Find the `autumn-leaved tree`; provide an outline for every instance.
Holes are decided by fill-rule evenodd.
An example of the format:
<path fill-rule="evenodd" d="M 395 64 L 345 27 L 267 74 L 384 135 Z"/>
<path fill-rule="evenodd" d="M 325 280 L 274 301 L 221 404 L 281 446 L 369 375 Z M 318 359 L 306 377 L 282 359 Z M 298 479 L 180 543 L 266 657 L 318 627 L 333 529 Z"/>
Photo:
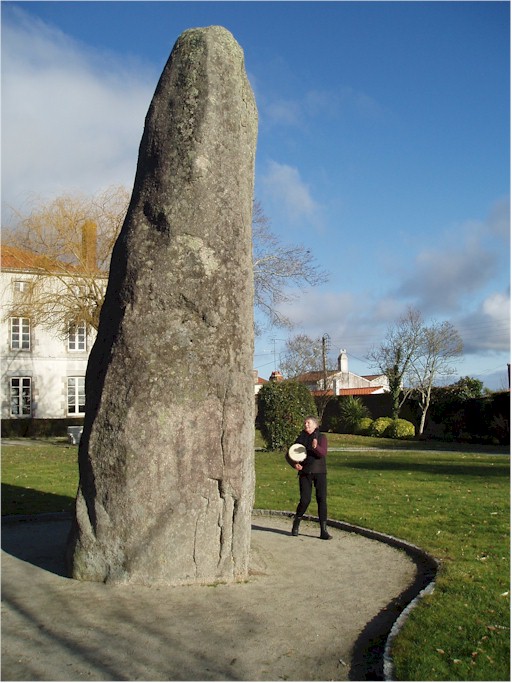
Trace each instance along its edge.
<path fill-rule="evenodd" d="M 14 267 L 29 273 L 30 279 L 23 291 L 23 296 L 18 296 L 12 311 L 8 311 L 7 315 L 24 315 L 31 318 L 35 323 L 51 329 L 62 335 L 66 335 L 69 325 L 84 323 L 97 330 L 105 291 L 112 249 L 123 222 L 129 199 L 128 191 L 122 187 L 112 187 L 93 197 L 66 195 L 35 206 L 28 216 L 19 216 L 15 228 L 3 230 L 2 247 L 4 253 Z"/>
<path fill-rule="evenodd" d="M 27 216 L 18 215 L 16 228 L 3 230 L 3 250 L 15 250 L 16 262 L 21 269 L 30 271 L 32 278 L 31 285 L 16 302 L 16 310 L 10 311 L 6 315 L 24 315 L 64 336 L 67 332 L 66 325 L 83 322 L 97 330 L 104 295 L 112 249 L 125 217 L 129 200 L 129 191 L 123 187 L 113 187 L 95 197 L 85 197 L 66 195 L 49 202 L 36 205 Z M 279 310 L 279 305 L 291 299 L 289 287 L 314 286 L 325 279 L 310 251 L 303 246 L 283 245 L 273 233 L 259 203 L 255 201 L 253 219 L 253 262 L 255 293 L 255 305 L 272 325 L 286 325 L 290 322 Z"/>

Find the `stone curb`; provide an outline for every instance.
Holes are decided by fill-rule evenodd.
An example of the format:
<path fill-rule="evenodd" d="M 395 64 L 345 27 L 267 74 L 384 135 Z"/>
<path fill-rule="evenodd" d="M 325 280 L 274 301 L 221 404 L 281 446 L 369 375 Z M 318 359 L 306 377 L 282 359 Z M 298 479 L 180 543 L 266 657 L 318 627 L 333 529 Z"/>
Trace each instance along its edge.
<path fill-rule="evenodd" d="M 435 579 L 441 563 L 435 558 L 419 547 L 402 539 L 386 534 L 345 522 L 336 520 L 328 519 L 327 525 L 351 533 L 355 533 L 373 540 L 385 543 L 390 546 L 405 551 L 415 562 L 418 572 L 418 580 L 423 586 L 419 591 L 415 598 L 408 603 L 394 623 L 386 638 L 383 656 L 384 681 L 394 681 L 394 667 L 391 652 L 393 642 L 404 625 L 410 613 L 422 599 L 434 591 Z M 253 514 L 261 516 L 271 516 L 294 517 L 294 512 L 284 511 L 253 509 Z M 303 520 L 319 522 L 318 517 L 311 515 L 304 515 Z"/>

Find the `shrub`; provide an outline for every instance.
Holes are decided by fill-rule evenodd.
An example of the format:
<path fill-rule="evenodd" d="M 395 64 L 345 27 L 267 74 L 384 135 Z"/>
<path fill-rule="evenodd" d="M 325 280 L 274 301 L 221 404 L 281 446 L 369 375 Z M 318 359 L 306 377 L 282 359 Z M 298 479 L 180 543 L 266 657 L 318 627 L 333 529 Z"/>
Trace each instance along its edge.
<path fill-rule="evenodd" d="M 371 430 L 371 436 L 382 437 L 388 427 L 394 420 L 390 417 L 379 417 L 373 422 Z"/>
<path fill-rule="evenodd" d="M 510 420 L 501 414 L 493 416 L 490 426 L 490 432 L 493 443 L 502 444 L 506 444 L 510 443 Z"/>
<path fill-rule="evenodd" d="M 355 434 L 366 436 L 370 435 L 373 423 L 373 420 L 369 417 L 364 417 L 359 420 L 356 426 L 355 430 Z"/>
<path fill-rule="evenodd" d="M 270 382 L 262 387 L 258 395 L 261 430 L 268 449 L 273 450 L 284 448 L 293 443 L 303 427 L 304 420 L 307 415 L 316 415 L 317 411 L 312 395 L 305 385 L 289 380 L 281 382 Z"/>
<path fill-rule="evenodd" d="M 323 426 L 325 423 L 325 428 L 328 432 L 332 432 L 339 433 L 340 427 L 341 427 L 340 422 L 340 417 L 333 415 L 329 415 L 324 422 L 322 421 Z"/>
<path fill-rule="evenodd" d="M 398 439 L 407 439 L 415 437 L 415 429 L 414 425 L 410 422 L 406 420 L 402 419 L 396 419 L 391 422 L 386 429 L 384 433 L 386 437 Z"/>
<path fill-rule="evenodd" d="M 342 400 L 340 406 L 340 411 L 343 424 L 346 431 L 350 433 L 355 431 L 360 420 L 369 417 L 369 409 L 362 403 L 361 399 L 350 395 Z"/>

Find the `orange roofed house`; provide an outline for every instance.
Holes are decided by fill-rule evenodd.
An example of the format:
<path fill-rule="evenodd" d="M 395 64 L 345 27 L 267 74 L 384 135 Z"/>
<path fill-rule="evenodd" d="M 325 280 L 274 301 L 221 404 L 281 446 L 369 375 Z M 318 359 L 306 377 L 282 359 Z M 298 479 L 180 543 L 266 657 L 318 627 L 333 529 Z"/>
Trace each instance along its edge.
<path fill-rule="evenodd" d="M 348 371 L 348 359 L 346 350 L 342 349 L 338 357 L 338 366 L 337 370 L 328 370 L 326 374 L 327 376 L 327 387 L 324 387 L 324 375 L 323 371 L 315 371 L 302 374 L 294 379 L 306 385 L 313 394 L 324 394 L 326 389 L 331 394 L 337 396 L 353 396 L 373 394 L 381 394 L 389 391 L 389 383 L 386 375 L 368 375 L 360 376 Z"/>
<path fill-rule="evenodd" d="M 65 275 L 75 268 L 70 264 L 61 264 L 46 257 L 18 247 L 3 245 L 1 253 L 0 291 L 1 317 L 0 353 L 2 362 L 0 389 L 1 415 L 3 421 L 34 418 L 53 419 L 67 419 L 69 423 L 84 416 L 85 404 L 85 374 L 90 350 L 96 334 L 95 330 L 83 322 L 62 320 L 62 325 L 50 328 L 39 323 L 32 317 L 27 295 L 43 271 L 51 275 L 43 278 L 37 286 L 47 287 L 54 292 L 69 285 L 74 279 Z M 107 279 L 105 274 L 98 273 L 94 276 L 105 288 Z"/>

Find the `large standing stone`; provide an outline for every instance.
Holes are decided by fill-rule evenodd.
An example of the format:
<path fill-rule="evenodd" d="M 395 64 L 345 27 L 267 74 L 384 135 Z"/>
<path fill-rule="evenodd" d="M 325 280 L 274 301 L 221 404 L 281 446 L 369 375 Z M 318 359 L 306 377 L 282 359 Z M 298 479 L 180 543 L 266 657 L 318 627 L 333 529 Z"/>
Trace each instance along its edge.
<path fill-rule="evenodd" d="M 134 189 L 124 226 L 114 249 L 106 297 L 86 376 L 86 418 L 79 453 L 80 478 L 75 519 L 67 547 L 72 577 L 91 581 L 180 584 L 239 580 L 247 577 L 254 484 L 253 440 L 254 398 L 252 377 L 253 311 L 251 228 L 257 116 L 253 95 L 244 70 L 243 52 L 228 30 L 216 26 L 185 31 L 178 39 L 156 89 L 147 117 L 141 143 Z"/>

